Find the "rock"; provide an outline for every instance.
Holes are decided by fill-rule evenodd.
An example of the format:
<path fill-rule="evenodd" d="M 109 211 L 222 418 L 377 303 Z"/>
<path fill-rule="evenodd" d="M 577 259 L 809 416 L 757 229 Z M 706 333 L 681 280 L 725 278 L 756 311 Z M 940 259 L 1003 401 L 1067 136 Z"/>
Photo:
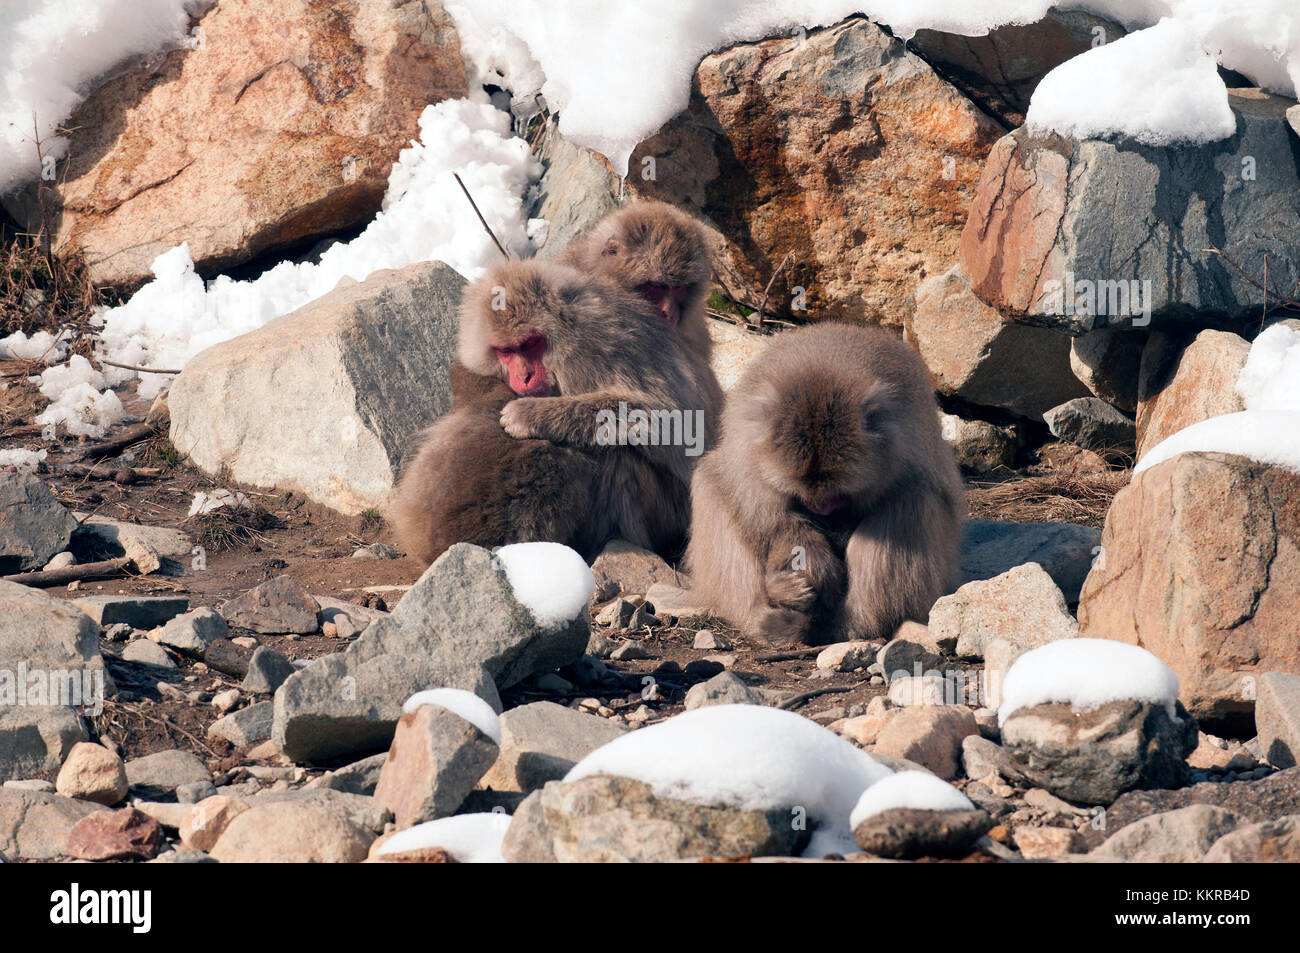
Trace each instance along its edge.
<path fill-rule="evenodd" d="M 148 638 L 192 657 L 202 659 L 213 642 L 226 637 L 228 628 L 226 620 L 211 608 L 203 607 L 177 616 L 158 629 L 148 633 Z"/>
<path fill-rule="evenodd" d="M 935 649 L 933 644 L 925 644 L 899 634 L 879 650 L 875 660 L 887 683 L 909 677 L 919 678 L 930 672 L 939 671 L 943 663 L 943 658 Z M 918 626 L 918 630 L 928 627 Z"/>
<path fill-rule="evenodd" d="M 125 770 L 132 795 L 148 800 L 162 800 L 172 796 L 179 785 L 191 782 L 211 780 L 208 770 L 196 756 L 187 751 L 170 749 L 125 762 Z"/>
<path fill-rule="evenodd" d="M 318 630 L 319 604 L 288 574 L 273 578 L 222 604 L 219 611 L 229 624 L 261 633 L 284 633 L 311 634 Z"/>
<path fill-rule="evenodd" d="M 1034 137 L 1023 127 L 1002 138 L 990 153 L 969 211 L 958 255 L 975 295 L 1003 314 L 1077 334 L 1104 326 L 1134 326 L 1211 315 L 1243 320 L 1258 314 L 1257 294 L 1247 278 L 1209 248 L 1221 248 L 1239 262 L 1270 261 L 1270 280 L 1291 288 L 1300 276 L 1294 221 L 1300 216 L 1300 172 L 1290 158 L 1294 142 L 1284 114 L 1291 101 L 1253 89 L 1229 89 L 1227 98 L 1238 122 L 1235 136 L 1205 144 L 1158 148 L 1123 139 L 1113 141 Z M 1250 182 L 1251 202 L 1239 201 L 1242 170 L 1262 169 Z M 1135 280 L 1140 295 L 1130 293 Z"/>
<path fill-rule="evenodd" d="M 1041 419 L 1043 413 L 1064 401 L 1089 394 L 1085 387 L 1069 370 L 1070 339 L 1066 336 L 1046 329 L 1027 326 L 1010 321 L 975 296 L 962 270 L 957 266 L 923 281 L 915 288 L 914 301 L 905 309 L 904 338 L 915 347 L 929 369 L 939 393 L 979 405 L 1000 408 L 1033 420 Z"/>
<path fill-rule="evenodd" d="M 560 863 L 609 862 L 658 862 L 709 857 L 766 856 L 796 856 L 807 842 L 808 832 L 794 829 L 789 810 L 783 807 L 765 811 L 691 803 L 655 795 L 648 785 L 631 779 L 597 774 L 574 782 L 549 782 L 540 793 L 541 814 L 545 823 L 544 831 L 536 831 L 532 836 L 549 837 L 552 854 Z M 521 841 L 522 833 L 507 832 L 507 840 Z M 529 810 L 519 821 L 536 820 L 537 815 Z"/>
<path fill-rule="evenodd" d="M 188 597 L 117 595 L 85 597 L 75 600 L 74 604 L 101 626 L 117 623 L 126 623 L 137 629 L 150 629 L 167 623 L 189 608 Z"/>
<path fill-rule="evenodd" d="M 336 638 L 349 639 L 359 634 L 376 619 L 388 616 L 387 612 L 323 596 L 315 595 L 314 597 L 321 608 L 318 614 L 324 634 L 324 626 L 328 623 L 334 625 Z"/>
<path fill-rule="evenodd" d="M 999 745 L 977 734 L 965 736 L 962 741 L 961 757 L 966 776 L 972 780 L 984 781 L 991 773 L 1008 781 L 1024 782 L 1025 778 L 1008 753 Z"/>
<path fill-rule="evenodd" d="M 272 694 L 295 670 L 289 660 L 274 650 L 260 645 L 253 653 L 249 663 L 249 670 L 241 685 L 241 691 L 251 694 Z"/>
<path fill-rule="evenodd" d="M 348 515 L 389 505 L 402 457 L 410 445 L 410 436 L 450 408 L 447 371 L 454 358 L 455 316 L 464 279 L 442 262 L 423 262 L 400 269 L 375 272 L 362 282 L 337 289 L 258 329 L 205 350 L 191 360 L 170 389 L 171 438 L 205 472 L 223 472 L 241 483 L 292 491 Z"/>
<path fill-rule="evenodd" d="M 93 282 L 131 289 L 147 278 L 154 258 L 186 241 L 201 274 L 212 274 L 261 254 L 364 223 L 379 210 L 392 163 L 418 132 L 417 121 L 425 105 L 466 95 L 466 78 L 453 23 L 438 4 L 323 5 L 293 0 L 270 11 L 251 0 L 224 0 L 201 18 L 202 46 L 174 50 L 104 81 L 67 122 L 71 143 L 56 182 L 46 184 L 41 194 L 59 224 L 52 241 L 57 254 L 83 256 Z M 7 206 L 16 219 L 34 221 L 39 208 L 35 186 Z"/>
<path fill-rule="evenodd" d="M 29 775 L 57 770 L 75 745 L 87 741 L 89 736 L 75 709 L 65 707 L 19 705 L 0 707 L 0 778 L 22 778 Z"/>
<path fill-rule="evenodd" d="M 1206 863 L 1253 863 L 1270 862 L 1295 863 L 1300 862 L 1300 814 L 1293 814 L 1272 820 L 1240 828 L 1225 835 L 1213 844 L 1201 860 Z"/>
<path fill-rule="evenodd" d="M 477 727 L 453 712 L 438 705 L 423 705 L 400 718 L 374 794 L 376 803 L 390 810 L 399 829 L 453 814 L 497 758 L 498 744 Z"/>
<path fill-rule="evenodd" d="M 152 818 L 162 827 L 166 829 L 177 830 L 183 825 L 189 813 L 191 804 L 186 803 L 155 802 L 139 800 L 134 800 L 131 806 Z"/>
<path fill-rule="evenodd" d="M 125 555 L 125 539 L 134 539 L 146 546 L 165 559 L 178 560 L 187 562 L 192 554 L 194 543 L 188 535 L 174 528 L 123 522 L 101 515 L 78 512 L 74 514 L 81 524 L 73 533 L 76 538 L 92 538 L 99 546 L 106 546 Z"/>
<path fill-rule="evenodd" d="M 633 603 L 621 598 L 616 598 L 602 609 L 596 616 L 595 621 L 602 625 L 611 626 L 617 629 L 626 629 L 637 607 Z"/>
<path fill-rule="evenodd" d="M 530 612 L 516 601 L 507 579 L 486 549 L 459 543 L 442 555 L 404 596 L 391 615 L 377 620 L 343 652 L 327 656 L 296 672 L 276 691 L 274 740 L 287 757 L 299 762 L 374 750 L 388 743 L 406 698 L 431 686 L 456 687 L 475 692 L 499 710 L 497 688 L 506 689 L 529 675 L 551 671 L 577 660 L 584 653 L 591 632 L 586 612 L 567 625 L 549 631 L 537 625 Z"/>
<path fill-rule="evenodd" d="M 62 796 L 91 801 L 111 806 L 120 802 L 126 797 L 128 786 L 127 776 L 121 758 L 115 753 L 100 745 L 82 742 L 74 745 L 59 772 L 56 783 L 56 791 Z"/>
<path fill-rule="evenodd" d="M 1300 475 L 1228 455 L 1184 454 L 1137 474 L 1114 498 L 1102 535 L 1102 559 L 1089 575 L 1080 598 L 1079 617 L 1081 635 L 1138 644 L 1160 657 L 1179 677 L 1183 705 L 1210 731 L 1235 727 L 1247 732 L 1255 706 L 1256 678 L 1266 671 L 1300 672 L 1300 642 L 1295 639 L 1295 607 L 1300 600 L 1300 510 L 1291 502 L 1300 498 Z"/>
<path fill-rule="evenodd" d="M 1108 861 L 1148 863 L 1191 863 L 1200 860 L 1217 840 L 1246 823 L 1241 815 L 1221 808 L 1205 805 L 1193 805 L 1181 809 L 1148 816 L 1119 830 L 1092 853 L 1094 857 Z"/>
<path fill-rule="evenodd" d="M 1014 842 L 1023 857 L 1027 860 L 1047 859 L 1077 852 L 1081 849 L 1082 841 L 1077 831 L 1072 828 L 1052 827 L 1019 827 L 1014 833 Z"/>
<path fill-rule="evenodd" d="M 165 649 L 160 645 L 146 638 L 131 640 L 122 650 L 121 657 L 124 661 L 165 669 L 175 669 L 176 665 Z"/>
<path fill-rule="evenodd" d="M 604 718 L 576 711 L 554 703 L 545 701 L 531 703 L 506 711 L 500 718 L 502 736 L 500 755 L 482 779 L 481 786 L 500 791 L 533 792 L 549 781 L 562 779 L 574 765 L 589 753 L 622 735 L 625 731 L 619 724 Z"/>
<path fill-rule="evenodd" d="M 654 605 L 657 613 L 662 616 L 675 616 L 680 620 L 710 615 L 711 607 L 702 604 L 702 600 L 689 590 L 662 583 L 656 583 L 645 593 L 646 601 Z"/>
<path fill-rule="evenodd" d="M 352 558 L 389 560 L 400 558 L 403 554 L 393 547 L 382 543 L 373 543 L 366 546 L 361 547 L 352 553 Z"/>
<path fill-rule="evenodd" d="M 963 739 L 979 732 L 969 709 L 955 705 L 933 705 L 900 709 L 879 732 L 873 752 L 907 759 L 920 765 L 945 780 L 953 780 L 960 776 Z"/>
<path fill-rule="evenodd" d="M 892 708 L 876 712 L 871 712 L 832 723 L 829 727 L 848 740 L 861 747 L 873 746 L 878 740 L 880 733 L 900 709 Z"/>
<path fill-rule="evenodd" d="M 707 324 L 712 347 L 711 367 L 724 393 L 729 392 L 740 379 L 748 365 L 775 340 L 775 336 L 762 334 L 755 330 L 725 321 L 709 318 Z"/>
<path fill-rule="evenodd" d="M 693 639 L 692 647 L 697 650 L 711 651 L 729 651 L 732 647 L 731 642 L 725 637 L 711 629 L 703 629 L 696 632 Z"/>
<path fill-rule="evenodd" d="M 988 580 L 973 581 L 961 586 L 954 594 L 940 598 L 930 610 L 929 627 L 935 639 L 956 639 L 956 653 L 963 658 L 982 658 L 989 642 L 995 639 L 1005 639 L 1015 644 L 1032 646 L 1078 635 L 1078 624 L 1069 613 L 1064 596 L 1049 574 L 1038 563 L 1026 563 Z"/>
<path fill-rule="evenodd" d="M 27 472 L 0 472 L 0 575 L 40 569 L 57 554 L 67 549 L 78 523 L 73 515 L 57 500 L 47 484 L 35 475 Z"/>
<path fill-rule="evenodd" d="M 1265 672 L 1259 677 L 1255 714 L 1260 750 L 1269 763 L 1280 768 L 1295 767 L 1300 757 L 1300 676 L 1281 672 Z"/>
<path fill-rule="evenodd" d="M 238 798 L 218 794 L 200 801 L 188 810 L 186 817 L 179 828 L 180 841 L 186 847 L 194 850 L 211 851 L 232 819 L 247 810 L 250 805 Z"/>
<path fill-rule="evenodd" d="M 542 804 L 543 791 L 539 789 L 528 795 L 515 810 L 502 841 L 501 852 L 507 863 L 557 863 L 552 846 L 552 836 L 547 824 Z"/>
<path fill-rule="evenodd" d="M 1012 666 L 1019 657 L 1034 648 L 1038 647 L 1038 643 L 1028 640 L 1013 641 L 1003 638 L 995 638 L 986 643 L 984 651 L 983 694 L 983 702 L 991 708 L 999 707 L 1002 702 L 1002 686 Z"/>
<path fill-rule="evenodd" d="M 119 810 L 96 812 L 83 818 L 74 825 L 67 837 L 66 852 L 74 858 L 93 861 L 130 858 L 150 859 L 157 854 L 162 838 L 162 828 L 155 819 L 131 806 Z"/>
<path fill-rule="evenodd" d="M 772 286 L 767 310 L 785 316 L 802 306 L 818 317 L 898 324 L 897 305 L 922 278 L 951 266 L 973 186 L 985 155 L 1003 130 L 896 39 L 865 19 L 853 18 L 828 28 L 811 30 L 795 44 L 786 36 L 736 45 L 705 56 L 697 67 L 689 107 L 635 149 L 629 167 L 639 171 L 650 158 L 659 172 L 652 179 L 632 174 L 625 184 L 639 196 L 665 200 L 705 220 L 713 248 L 715 278 L 729 298 L 756 307 L 779 262 L 790 252 L 790 261 Z"/>
<path fill-rule="evenodd" d="M 1001 468 L 1010 468 L 1014 466 L 1019 440 L 1016 430 L 1013 426 L 1001 426 L 984 420 L 968 419 L 940 412 L 939 416 L 943 438 L 953 450 L 960 465 L 978 473 L 985 473 Z"/>
<path fill-rule="evenodd" d="M 230 639 L 217 639 L 210 644 L 204 653 L 203 660 L 210 668 L 241 679 L 247 674 L 249 664 L 257 641 L 252 639 L 251 648 L 249 643 L 240 644 Z"/>
<path fill-rule="evenodd" d="M 751 688 L 738 676 L 730 672 L 723 672 L 705 681 L 694 685 L 687 691 L 684 701 L 685 710 L 690 710 L 711 705 L 726 704 L 751 704 L 760 705 L 764 703 L 763 697 Z"/>
<path fill-rule="evenodd" d="M 175 791 L 178 803 L 182 805 L 191 804 L 196 804 L 207 798 L 217 794 L 216 786 L 211 781 L 196 781 L 178 785 Z M 180 825 L 170 825 L 176 827 Z"/>
<path fill-rule="evenodd" d="M 318 782 L 319 787 L 360 795 L 373 795 L 388 754 L 384 752 L 357 761 L 323 775 Z"/>
<path fill-rule="evenodd" d="M 1039 522 L 1019 523 L 969 519 L 965 524 L 961 555 L 962 583 L 992 578 L 1027 563 L 1038 563 L 1062 590 L 1068 604 L 1077 604 L 1082 585 L 1100 549 L 1101 532 L 1095 528 L 1068 523 Z"/>
<path fill-rule="evenodd" d="M 218 692 L 212 696 L 211 702 L 212 706 L 220 713 L 225 714 L 233 710 L 239 703 L 241 699 L 241 695 L 239 689 L 228 689 Z"/>
<path fill-rule="evenodd" d="M 1138 788 L 1172 788 L 1184 784 L 1187 774 L 1185 759 L 1197 746 L 1196 722 L 1179 706 L 1176 719 L 1170 719 L 1163 706 L 1127 700 L 1112 702 L 1088 712 L 1074 713 L 1069 704 L 1046 704 L 1016 710 L 1002 722 L 1003 746 L 1017 767 L 1030 782 L 1074 803 L 1108 805 L 1124 792 Z"/>
<path fill-rule="evenodd" d="M 1201 770 L 1209 770 L 1213 769 L 1241 771 L 1254 769 L 1258 763 L 1256 758 L 1239 742 L 1230 743 L 1201 732 L 1198 736 L 1198 745 L 1188 758 L 1189 767 Z"/>
<path fill-rule="evenodd" d="M 1133 414 L 1137 410 L 1141 359 L 1147 338 L 1146 334 L 1120 328 L 1100 328 L 1071 339 L 1070 369 L 1092 394 L 1128 414 Z"/>
<path fill-rule="evenodd" d="M 1244 403 L 1234 388 L 1249 355 L 1250 345 L 1244 338 L 1229 332 L 1205 329 L 1189 341 L 1187 335 L 1170 332 L 1156 332 L 1151 335 L 1141 354 L 1137 404 L 1137 458 L 1179 430 L 1203 420 L 1244 410 Z"/>
<path fill-rule="evenodd" d="M 529 217 L 545 219 L 548 223 L 545 239 L 535 256 L 542 260 L 558 258 L 574 240 L 588 232 L 605 216 L 619 207 L 619 182 L 603 155 L 573 144 L 558 132 L 558 122 L 550 120 L 541 139 L 541 147 L 537 155 L 545 170 L 537 186 L 537 196 Z"/>
<path fill-rule="evenodd" d="M 660 556 L 620 539 L 615 539 L 606 545 L 591 565 L 598 587 L 610 583 L 617 585 L 618 591 L 625 595 L 646 593 L 656 582 L 676 586 L 679 582 L 679 575 Z"/>
<path fill-rule="evenodd" d="M 381 834 L 392 823 L 392 814 L 372 797 L 355 795 L 329 789 L 286 789 L 277 790 L 270 789 L 251 793 L 245 797 L 251 807 L 272 803 L 289 803 L 299 805 L 311 804 L 322 805 L 342 811 L 350 821 L 373 836 Z"/>
<path fill-rule="evenodd" d="M 0 788 L 0 854 L 12 860 L 49 860 L 64 854 L 68 836 L 77 823 L 91 814 L 108 811 L 105 807 L 92 802 L 63 797 L 50 793 L 6 787 Z"/>
<path fill-rule="evenodd" d="M 1136 428 L 1133 420 L 1105 401 L 1096 397 L 1084 397 L 1071 400 L 1050 409 L 1042 415 L 1052 435 L 1065 442 L 1097 452 L 1133 454 L 1136 444 Z"/>
<path fill-rule="evenodd" d="M 1033 92 L 1041 78 L 1058 65 L 1101 42 L 1110 42 L 1124 35 L 1124 29 L 1117 24 L 1085 12 L 1049 10 L 1037 21 L 1025 24 L 1003 24 L 980 36 L 969 36 L 920 28 L 908 41 L 908 45 L 984 110 L 999 118 L 1010 128 L 1022 125 Z"/>
<path fill-rule="evenodd" d="M 365 860 L 373 835 L 358 823 L 340 806 L 322 801 L 297 802 L 286 800 L 256 804 L 230 818 L 209 853 L 221 863 L 355 863 Z"/>
<path fill-rule="evenodd" d="M 239 709 L 216 720 L 207 729 L 207 736 L 225 739 L 237 748 L 243 748 L 271 738 L 274 718 L 274 703 L 270 701 L 258 703 Z"/>
<path fill-rule="evenodd" d="M 951 681 L 940 674 L 936 675 L 894 677 L 891 681 L 887 698 L 892 705 L 902 708 L 908 707 L 944 705 L 964 703 L 965 699 L 956 698 L 958 687 L 955 680 Z"/>
<path fill-rule="evenodd" d="M 850 641 L 833 644 L 822 650 L 816 658 L 816 667 L 820 670 L 836 672 L 852 672 L 857 669 L 869 666 L 876 659 L 877 647 L 874 643 L 863 641 Z"/>
<path fill-rule="evenodd" d="M 647 611 L 643 605 L 636 608 L 628 622 L 628 630 L 637 631 L 646 628 L 653 628 L 662 625 L 662 621 L 655 615 Z"/>
<path fill-rule="evenodd" d="M 64 551 L 58 553 L 47 562 L 43 568 L 46 571 L 68 568 L 72 566 L 76 565 L 76 557 L 70 552 Z"/>
<path fill-rule="evenodd" d="M 888 858 L 911 858 L 929 856 L 948 856 L 966 854 L 992 826 L 992 820 L 984 810 L 924 810 L 908 808 L 893 808 L 869 816 L 854 828 L 854 839 L 865 852 Z"/>

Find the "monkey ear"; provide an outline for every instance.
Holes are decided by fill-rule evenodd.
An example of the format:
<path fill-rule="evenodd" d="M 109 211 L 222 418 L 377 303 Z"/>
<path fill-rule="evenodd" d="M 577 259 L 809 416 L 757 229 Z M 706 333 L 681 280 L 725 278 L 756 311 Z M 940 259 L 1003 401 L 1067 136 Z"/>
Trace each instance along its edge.
<path fill-rule="evenodd" d="M 896 396 L 895 390 L 890 384 L 876 383 L 859 403 L 863 430 L 879 432 L 887 428 L 892 418 L 892 411 Z"/>
<path fill-rule="evenodd" d="M 614 257 L 620 255 L 622 250 L 621 245 L 617 238 L 611 237 L 606 242 L 602 249 L 601 254 L 602 257 Z"/>

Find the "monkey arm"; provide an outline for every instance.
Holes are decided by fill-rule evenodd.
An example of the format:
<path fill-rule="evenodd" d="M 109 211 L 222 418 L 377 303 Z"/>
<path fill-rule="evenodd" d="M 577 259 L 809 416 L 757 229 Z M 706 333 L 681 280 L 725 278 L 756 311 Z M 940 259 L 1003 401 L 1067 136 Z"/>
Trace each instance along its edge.
<path fill-rule="evenodd" d="M 774 605 L 804 611 L 811 611 L 818 602 L 835 598 L 843 589 L 846 579 L 845 565 L 824 536 L 803 521 L 790 519 L 771 537 L 765 561 L 765 587 L 769 601 Z"/>

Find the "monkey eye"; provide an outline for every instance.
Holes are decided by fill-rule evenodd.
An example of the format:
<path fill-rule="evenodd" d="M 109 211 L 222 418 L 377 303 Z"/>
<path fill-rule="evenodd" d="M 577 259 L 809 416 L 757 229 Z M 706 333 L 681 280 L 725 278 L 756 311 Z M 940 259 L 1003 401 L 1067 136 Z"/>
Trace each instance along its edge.
<path fill-rule="evenodd" d="M 604 256 L 614 256 L 618 255 L 620 250 L 618 241 L 616 239 L 612 238 L 607 241 L 602 250 L 601 255 Z"/>

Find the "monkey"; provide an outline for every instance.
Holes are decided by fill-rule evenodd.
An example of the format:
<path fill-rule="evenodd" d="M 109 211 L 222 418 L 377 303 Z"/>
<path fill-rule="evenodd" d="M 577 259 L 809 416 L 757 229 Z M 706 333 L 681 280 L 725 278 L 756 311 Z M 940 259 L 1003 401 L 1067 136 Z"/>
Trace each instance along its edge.
<path fill-rule="evenodd" d="M 664 334 L 652 303 L 601 275 L 587 275 L 563 264 L 526 261 L 499 265 L 466 288 L 460 311 L 457 350 L 461 368 L 453 375 L 459 405 L 425 434 L 421 448 L 401 479 L 393 512 L 398 537 L 418 559 L 434 558 L 454 535 L 476 534 L 467 540 L 547 537 L 568 542 L 585 555 L 617 536 L 673 559 L 681 552 L 689 522 L 689 475 L 716 422 L 717 412 L 708 395 L 719 389 L 710 369 L 692 360 L 686 342 Z M 675 445 L 619 439 L 618 414 L 630 420 L 634 411 L 658 416 Z M 475 525 L 475 518 L 487 514 L 488 525 Z"/>
<path fill-rule="evenodd" d="M 586 235 L 567 246 L 560 260 L 586 272 L 606 274 L 626 290 L 634 290 L 653 304 L 663 325 L 681 335 L 706 364 L 711 359 L 712 343 L 708 333 L 705 308 L 711 274 L 711 265 L 704 229 L 691 216 L 664 202 L 648 200 L 630 204 L 607 215 Z"/>
<path fill-rule="evenodd" d="M 822 323 L 783 333 L 746 368 L 726 408 L 720 441 L 698 466 L 692 483 L 692 517 L 686 564 L 702 600 L 759 641 L 810 643 L 891 637 L 903 620 L 925 619 L 935 599 L 952 589 L 966 508 L 964 488 L 954 456 L 942 438 L 935 400 L 924 363 L 912 349 L 883 329 Z"/>

